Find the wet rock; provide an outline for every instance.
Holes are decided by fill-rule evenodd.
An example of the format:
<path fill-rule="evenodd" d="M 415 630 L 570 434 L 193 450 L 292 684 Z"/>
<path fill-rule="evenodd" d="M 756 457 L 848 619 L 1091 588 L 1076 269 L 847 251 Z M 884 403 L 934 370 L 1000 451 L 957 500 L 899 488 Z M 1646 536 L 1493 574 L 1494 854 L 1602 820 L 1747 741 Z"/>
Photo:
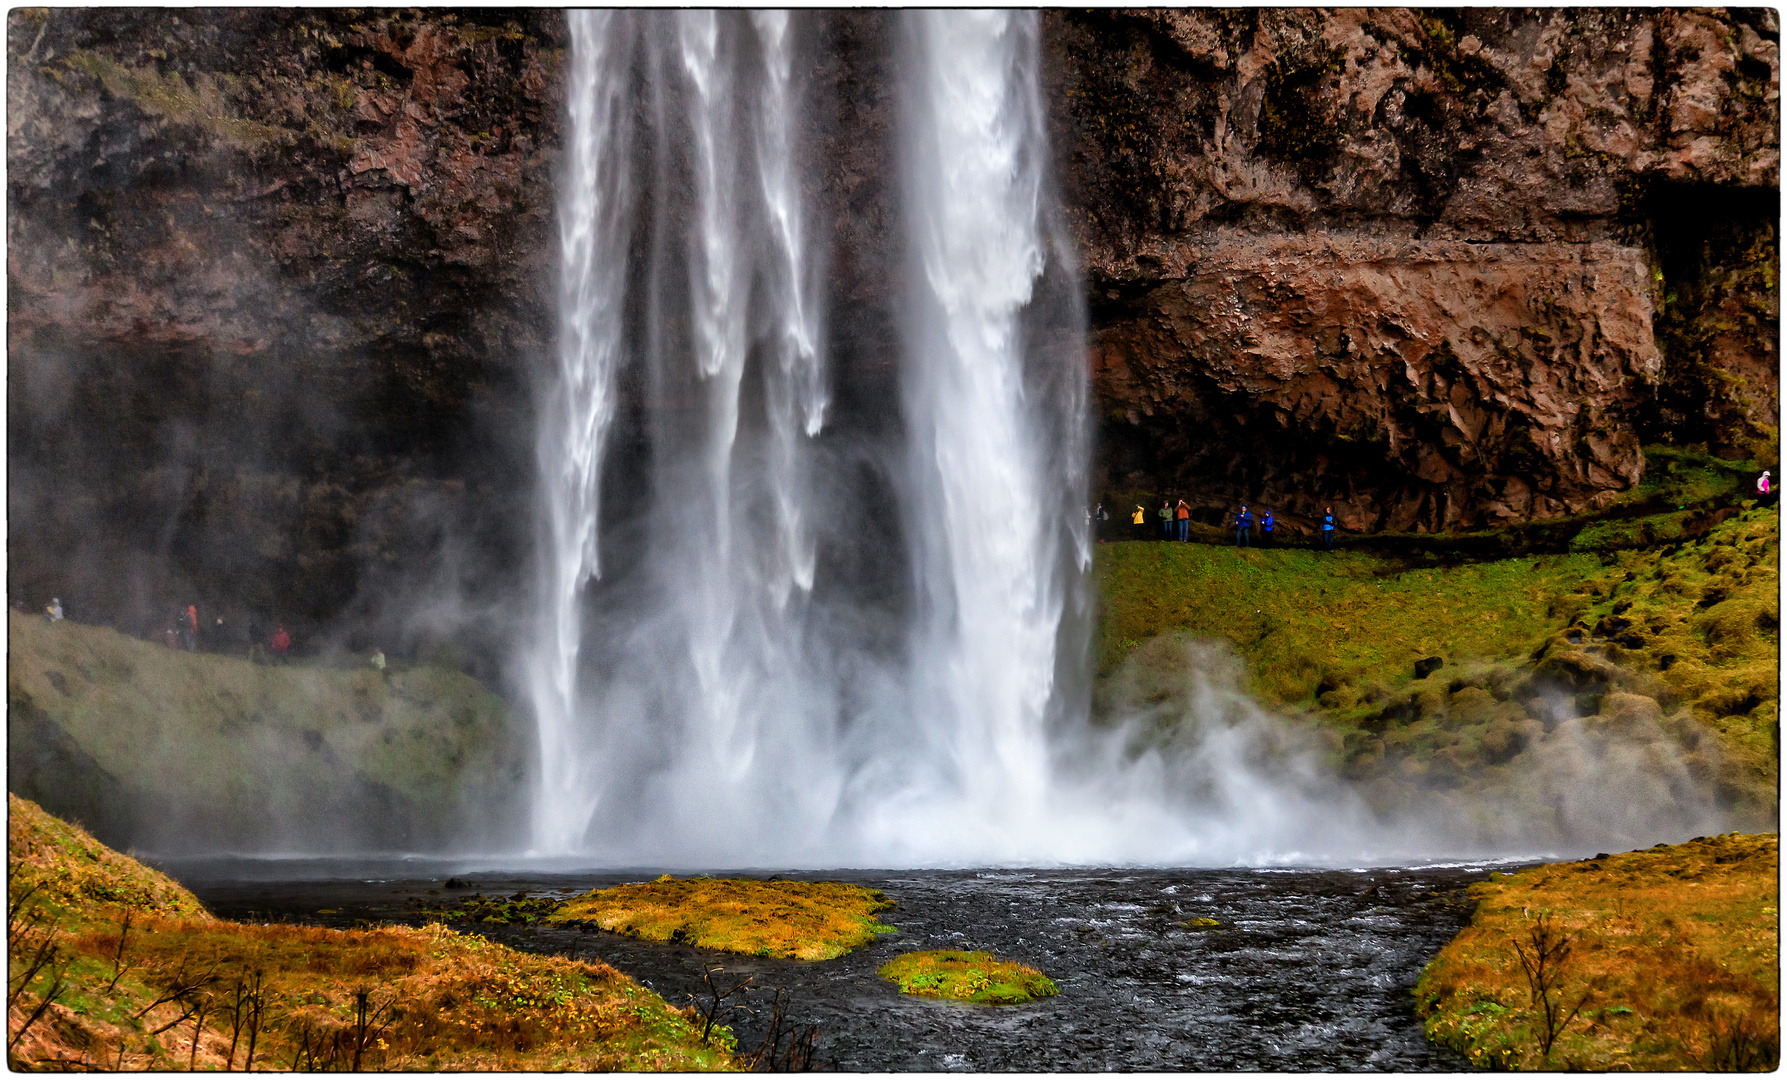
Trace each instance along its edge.
<path fill-rule="evenodd" d="M 1210 506 L 1267 498 L 1294 530 L 1331 502 L 1345 529 L 1433 529 L 1557 516 L 1599 506 L 1636 481 L 1638 438 L 1748 446 L 1778 422 L 1773 264 L 1778 203 L 1778 38 L 1747 12 L 1205 10 L 1050 14 L 1057 92 L 1053 100 L 1074 224 L 1083 241 L 1093 304 L 1093 354 L 1108 486 L 1187 491 Z"/>

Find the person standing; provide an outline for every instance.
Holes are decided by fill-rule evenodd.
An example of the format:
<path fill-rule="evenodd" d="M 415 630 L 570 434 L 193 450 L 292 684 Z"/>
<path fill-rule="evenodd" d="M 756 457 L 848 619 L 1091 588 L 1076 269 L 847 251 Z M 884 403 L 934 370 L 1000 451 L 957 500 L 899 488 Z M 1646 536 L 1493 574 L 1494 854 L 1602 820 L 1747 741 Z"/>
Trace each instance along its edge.
<path fill-rule="evenodd" d="M 1145 509 L 1141 504 L 1137 504 L 1132 515 L 1132 532 L 1133 540 L 1139 542 L 1145 540 Z"/>
<path fill-rule="evenodd" d="M 46 606 L 45 612 L 48 619 L 51 623 L 63 620 L 65 616 L 59 598 L 53 597 L 51 603 Z"/>
<path fill-rule="evenodd" d="M 188 652 L 196 652 L 199 627 L 196 606 L 189 604 L 186 610 L 186 617 L 188 626 L 186 644 Z"/>
<path fill-rule="evenodd" d="M 1161 541 L 1172 541 L 1174 532 L 1173 519 L 1173 510 L 1169 500 L 1163 499 L 1163 503 L 1158 513 L 1161 531 Z"/>
<path fill-rule="evenodd" d="M 1252 516 L 1247 506 L 1243 505 L 1235 520 L 1236 538 L 1236 548 L 1243 548 L 1248 547 L 1253 521 Z"/>
<path fill-rule="evenodd" d="M 1109 515 L 1100 502 L 1096 508 L 1094 516 L 1096 533 L 1099 542 L 1105 542 Z"/>
<path fill-rule="evenodd" d="M 1272 512 L 1267 508 L 1263 513 L 1260 524 L 1261 545 L 1264 549 L 1273 547 L 1275 524 Z"/>
<path fill-rule="evenodd" d="M 1332 551 L 1334 539 L 1335 520 L 1331 505 L 1325 508 L 1322 529 L 1324 548 Z"/>
<path fill-rule="evenodd" d="M 1178 502 L 1176 509 L 1177 531 L 1177 541 L 1182 542 L 1187 542 L 1189 538 L 1189 526 L 1190 508 L 1182 497 Z"/>
<path fill-rule="evenodd" d="M 287 660 L 292 639 L 282 624 L 278 624 L 277 629 L 271 640 L 271 646 L 276 662 L 284 664 Z"/>
<path fill-rule="evenodd" d="M 1775 497 L 1771 482 L 1771 473 L 1768 469 L 1761 474 L 1756 483 L 1757 500 L 1759 504 L 1765 506 L 1773 504 Z"/>

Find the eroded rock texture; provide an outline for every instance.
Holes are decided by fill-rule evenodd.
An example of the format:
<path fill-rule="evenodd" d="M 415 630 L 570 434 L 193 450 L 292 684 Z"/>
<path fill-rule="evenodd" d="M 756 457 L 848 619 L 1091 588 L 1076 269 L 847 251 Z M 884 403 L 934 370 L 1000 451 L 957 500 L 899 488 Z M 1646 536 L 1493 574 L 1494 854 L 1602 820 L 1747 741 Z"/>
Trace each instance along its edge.
<path fill-rule="evenodd" d="M 1437 529 L 1550 516 L 1601 506 L 1640 476 L 1640 441 L 1699 442 L 1741 457 L 1772 441 L 1777 424 L 1778 27 L 1772 10 L 1288 10 L 1050 13 L 1051 78 L 1068 195 L 1083 241 L 1093 303 L 1095 389 L 1103 410 L 1101 484 L 1107 489 L 1183 493 L 1213 515 L 1241 501 L 1266 502 L 1302 525 L 1330 503 L 1347 529 Z"/>
<path fill-rule="evenodd" d="M 1090 290 L 1102 491 L 1184 492 L 1213 515 L 1243 498 L 1270 504 L 1292 526 L 1331 501 L 1347 528 L 1442 528 L 1547 516 L 1600 505 L 1639 476 L 1641 440 L 1677 441 L 1746 454 L 1777 425 L 1778 30 L 1772 10 L 1258 10 L 1047 13 L 1047 84 L 1068 211 L 1081 241 Z M 282 617 L 309 643 L 333 626 L 344 644 L 406 652 L 440 636 L 484 635 L 487 655 L 504 655 L 533 549 L 533 401 L 555 334 L 555 189 L 564 29 L 559 12 L 17 9 L 8 20 L 8 593 L 34 607 L 59 594 L 76 617 L 157 633 L 176 603 L 245 623 Z M 898 229 L 897 16 L 846 10 L 806 19 L 817 229 L 828 241 L 837 407 L 896 424 Z"/>
<path fill-rule="evenodd" d="M 332 617 L 352 614 L 364 647 L 416 642 L 416 596 L 456 595 L 460 577 L 516 574 L 529 541 L 532 427 L 527 364 L 551 345 L 556 246 L 551 168 L 556 155 L 562 22 L 557 13 L 43 9 L 13 11 L 8 28 L 8 281 L 10 594 L 40 603 L 59 592 L 76 617 L 157 631 L 178 602 L 244 631 L 250 619 L 284 619 L 307 645 Z M 452 630 L 479 621 L 477 612 L 437 611 L 434 625 Z"/>

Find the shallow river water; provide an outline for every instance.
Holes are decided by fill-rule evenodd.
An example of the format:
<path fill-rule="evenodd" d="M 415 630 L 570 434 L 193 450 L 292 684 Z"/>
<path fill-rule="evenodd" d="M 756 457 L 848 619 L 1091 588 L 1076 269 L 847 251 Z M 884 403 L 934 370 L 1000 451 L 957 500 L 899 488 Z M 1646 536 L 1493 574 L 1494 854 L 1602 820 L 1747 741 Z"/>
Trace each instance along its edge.
<path fill-rule="evenodd" d="M 679 1005 L 704 994 L 703 964 L 721 963 L 732 980 L 755 975 L 753 1005 L 761 1008 L 778 986 L 792 995 L 792 1019 L 818 1026 L 817 1057 L 823 1066 L 849 1071 L 1256 1070 L 1462 1070 L 1467 1063 L 1424 1039 L 1410 992 L 1424 965 L 1469 918 L 1463 888 L 1491 872 L 1486 865 L 1351 870 L 1253 869 L 1210 870 L 854 871 L 785 874 L 787 878 L 852 881 L 881 889 L 897 906 L 880 917 L 900 930 L 837 960 L 809 963 L 755 958 L 627 939 L 606 933 L 534 927 L 479 926 L 486 935 L 519 948 L 605 960 Z M 460 873 L 469 889 L 445 889 L 447 868 L 413 861 L 353 864 L 231 861 L 166 865 L 218 915 L 344 925 L 369 920 L 414 922 L 417 905 L 435 906 L 470 896 L 571 895 L 656 873 Z M 902 951 L 933 948 L 980 949 L 1036 966 L 1055 980 L 1060 996 L 1013 1008 L 950 1004 L 903 996 L 876 969 Z M 743 1048 L 761 1041 L 766 1021 L 740 1015 L 732 1022 Z M 1184 926 L 1198 917 L 1217 919 L 1212 930 Z"/>

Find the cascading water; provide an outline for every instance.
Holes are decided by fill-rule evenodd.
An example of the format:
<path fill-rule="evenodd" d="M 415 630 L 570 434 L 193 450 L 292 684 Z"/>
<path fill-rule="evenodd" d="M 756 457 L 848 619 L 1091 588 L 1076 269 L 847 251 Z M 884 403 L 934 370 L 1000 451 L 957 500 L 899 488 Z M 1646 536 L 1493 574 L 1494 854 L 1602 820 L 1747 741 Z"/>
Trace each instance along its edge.
<path fill-rule="evenodd" d="M 525 659 L 540 741 L 533 837 L 535 852 L 609 864 L 718 867 L 1170 863 L 1371 859 L 1436 848 L 1431 828 L 1376 821 L 1322 763 L 1316 741 L 1263 715 L 1224 676 L 1221 656 L 1186 653 L 1172 700 L 1140 693 L 1121 725 L 1089 722 L 1090 541 L 1085 516 L 1088 387 L 1081 291 L 1052 194 L 1034 12 L 902 12 L 899 141 L 878 152 L 898 178 L 905 259 L 897 303 L 899 375 L 881 381 L 828 360 L 823 217 L 812 198 L 805 23 L 782 12 L 572 12 L 568 128 L 561 208 L 563 276 L 559 363 L 539 442 L 544 512 L 540 622 Z M 1476 820 L 1525 818 L 1480 805 Z M 853 408 L 838 388 L 857 378 Z"/>
<path fill-rule="evenodd" d="M 631 209 L 630 126 L 625 93 L 631 27 L 612 11 L 578 11 L 567 16 L 573 44 L 568 100 L 567 181 L 560 207 L 561 259 L 560 331 L 556 389 L 545 407 L 539 453 L 546 514 L 542 619 L 527 667 L 541 751 L 533 818 L 537 845 L 559 851 L 572 845 L 579 822 L 587 817 L 587 774 L 576 740 L 576 669 L 581 647 L 581 594 L 588 581 L 599 574 L 600 475 L 605 440 L 616 409 L 616 375 L 624 357 L 619 302 L 625 284 L 626 222 Z"/>
<path fill-rule="evenodd" d="M 900 807 L 978 822 L 975 842 L 941 857 L 982 857 L 1041 820 L 1051 771 L 1045 725 L 1062 696 L 1060 634 L 1089 555 L 1077 507 L 1084 483 L 1083 382 L 1075 332 L 1058 360 L 1074 377 L 1039 375 L 1024 316 L 1059 245 L 1046 232 L 1046 148 L 1036 76 L 1035 16 L 923 14 L 908 19 L 906 53 L 919 73 L 906 89 L 907 214 L 915 287 L 908 296 L 903 443 L 858 446 L 847 431 L 833 439 L 890 475 L 908 564 L 905 635 L 855 633 L 857 582 L 823 588 L 815 515 L 837 515 L 851 455 L 825 445 L 828 402 L 818 250 L 803 192 L 798 28 L 785 12 L 666 14 L 571 13 L 570 153 L 565 178 L 563 319 L 559 376 L 541 441 L 548 542 L 542 623 L 529 660 L 542 752 L 534 838 L 540 852 L 586 851 L 615 857 L 875 861 L 915 841 Z M 637 363 L 650 387 L 644 553 L 621 581 L 602 581 L 596 546 L 604 449 L 623 367 Z M 634 116 L 621 88 L 649 83 L 655 141 L 633 147 Z M 627 340 L 629 304 L 650 310 L 637 342 Z M 655 187 L 650 215 L 629 214 L 639 186 Z"/>

